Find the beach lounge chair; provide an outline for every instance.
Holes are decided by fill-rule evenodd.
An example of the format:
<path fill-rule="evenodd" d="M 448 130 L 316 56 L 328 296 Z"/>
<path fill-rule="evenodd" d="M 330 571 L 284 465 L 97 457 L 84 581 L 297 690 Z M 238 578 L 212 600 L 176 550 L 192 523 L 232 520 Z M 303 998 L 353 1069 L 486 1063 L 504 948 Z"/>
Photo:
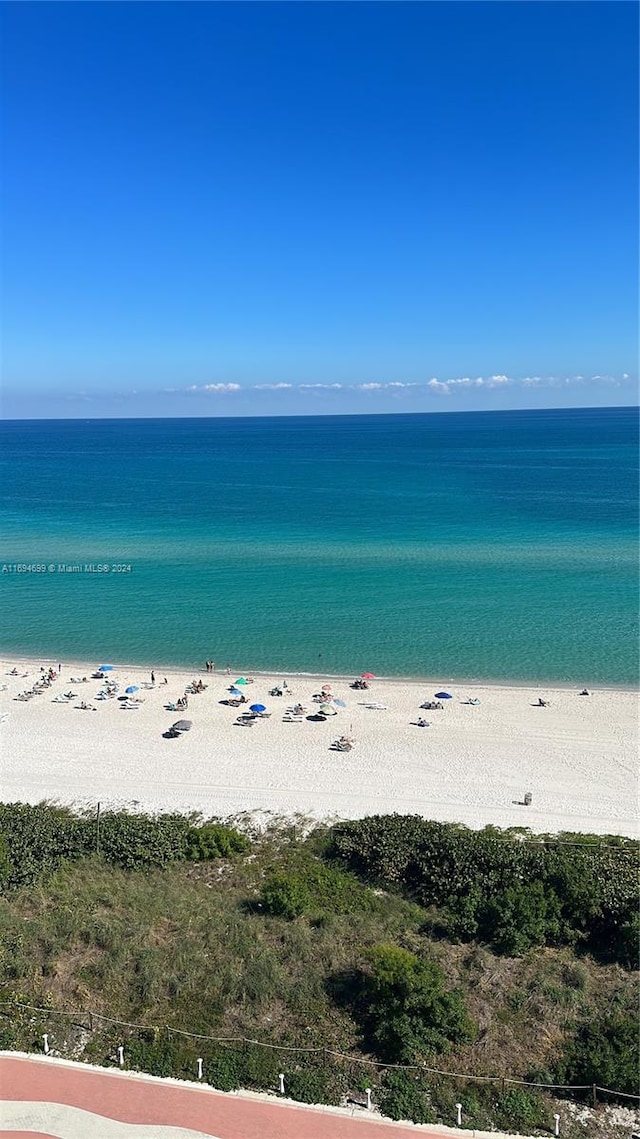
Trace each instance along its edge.
<path fill-rule="evenodd" d="M 332 749 L 340 751 L 349 751 L 353 748 L 355 741 L 353 737 L 340 736 L 332 745 Z"/>

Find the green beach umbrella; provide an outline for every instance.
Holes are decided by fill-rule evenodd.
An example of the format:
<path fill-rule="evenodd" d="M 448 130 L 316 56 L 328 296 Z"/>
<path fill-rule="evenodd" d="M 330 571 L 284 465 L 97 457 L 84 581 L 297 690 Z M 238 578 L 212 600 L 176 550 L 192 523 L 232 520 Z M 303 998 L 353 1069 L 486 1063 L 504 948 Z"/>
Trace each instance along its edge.
<path fill-rule="evenodd" d="M 335 709 L 328 703 L 324 703 L 319 706 L 319 712 L 323 715 L 335 715 L 336 713 Z"/>
<path fill-rule="evenodd" d="M 246 685 L 248 682 L 246 678 L 241 677 L 235 681 L 235 685 Z"/>

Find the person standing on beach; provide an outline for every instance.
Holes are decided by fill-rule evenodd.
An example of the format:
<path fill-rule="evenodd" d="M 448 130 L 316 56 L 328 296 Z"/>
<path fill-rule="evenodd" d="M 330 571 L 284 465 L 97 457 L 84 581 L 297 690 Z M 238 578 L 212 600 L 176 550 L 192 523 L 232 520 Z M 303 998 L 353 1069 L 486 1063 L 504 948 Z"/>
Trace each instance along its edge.
<path fill-rule="evenodd" d="M 151 679 L 151 683 L 154 684 L 155 684 L 155 675 L 153 671 L 152 670 L 150 675 Z"/>

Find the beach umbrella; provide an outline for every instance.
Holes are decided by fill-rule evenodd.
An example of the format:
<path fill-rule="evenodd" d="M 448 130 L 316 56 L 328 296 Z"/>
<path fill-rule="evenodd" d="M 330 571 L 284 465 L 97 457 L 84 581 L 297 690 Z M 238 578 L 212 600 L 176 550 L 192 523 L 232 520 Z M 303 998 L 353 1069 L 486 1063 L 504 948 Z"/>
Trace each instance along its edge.
<path fill-rule="evenodd" d="M 192 722 L 188 720 L 181 720 L 176 722 L 172 726 L 172 730 L 179 732 L 188 731 L 192 728 Z"/>
<path fill-rule="evenodd" d="M 245 679 L 247 678 L 242 678 L 237 679 L 235 683 L 235 685 L 245 685 L 249 682 Z"/>
<path fill-rule="evenodd" d="M 375 678 L 375 674 L 374 674 L 370 672 L 364 672 L 361 676 L 362 679 L 371 679 Z"/>
<path fill-rule="evenodd" d="M 250 707 L 250 711 L 256 713 L 261 713 L 267 710 L 265 705 L 259 704 L 255 704 Z"/>
<path fill-rule="evenodd" d="M 453 698 L 451 694 L 448 693 L 443 691 L 444 692 L 439 692 L 435 694 L 435 698 L 438 699 L 449 699 Z"/>
<path fill-rule="evenodd" d="M 319 706 L 319 712 L 323 715 L 332 715 L 336 714 L 335 709 L 331 707 L 331 705 L 327 703 L 324 703 Z"/>
<path fill-rule="evenodd" d="M 341 708 L 346 708 L 346 704 L 343 700 L 336 698 L 334 698 L 333 703 L 337 706 Z"/>
<path fill-rule="evenodd" d="M 104 672 L 113 671 L 115 667 L 110 664 L 104 664 L 100 666 L 99 667 L 98 671 Z"/>
<path fill-rule="evenodd" d="M 125 691 L 126 694 L 131 694 L 138 691 L 139 690 L 138 686 L 133 685 L 126 688 Z"/>

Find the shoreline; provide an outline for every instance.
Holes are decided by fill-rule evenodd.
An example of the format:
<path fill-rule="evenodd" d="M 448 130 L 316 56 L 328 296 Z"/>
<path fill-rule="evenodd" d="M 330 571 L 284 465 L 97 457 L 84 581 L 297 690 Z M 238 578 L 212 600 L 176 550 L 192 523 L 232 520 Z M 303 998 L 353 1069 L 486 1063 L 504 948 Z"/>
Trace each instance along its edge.
<path fill-rule="evenodd" d="M 436 676 L 409 674 L 394 675 L 376 674 L 373 680 L 387 684 L 422 684 L 432 686 L 449 684 L 469 688 L 492 688 L 510 690 L 552 689 L 570 691 L 586 687 L 601 692 L 612 692 L 635 693 L 640 691 L 640 681 L 636 684 L 616 684 L 594 681 L 586 677 L 578 681 L 547 679 L 495 678 L 483 677 L 469 678 L 454 676 Z M 349 683 L 359 676 L 358 672 L 344 673 L 292 670 L 277 668 L 267 670 L 238 666 L 236 675 L 248 675 L 262 679 L 290 679 L 326 680 Z M 154 663 L 144 664 L 121 662 L 114 665 L 115 669 L 123 672 L 149 674 L 151 670 L 159 674 L 177 676 L 192 672 L 194 676 L 207 675 L 226 679 L 226 668 L 218 668 L 212 673 L 208 673 L 203 663 L 190 665 Z M 75 655 L 71 657 L 25 656 L 0 649 L 0 665 L 22 663 L 29 667 L 54 666 L 61 662 L 64 668 L 76 668 L 95 671 L 97 666 Z"/>

